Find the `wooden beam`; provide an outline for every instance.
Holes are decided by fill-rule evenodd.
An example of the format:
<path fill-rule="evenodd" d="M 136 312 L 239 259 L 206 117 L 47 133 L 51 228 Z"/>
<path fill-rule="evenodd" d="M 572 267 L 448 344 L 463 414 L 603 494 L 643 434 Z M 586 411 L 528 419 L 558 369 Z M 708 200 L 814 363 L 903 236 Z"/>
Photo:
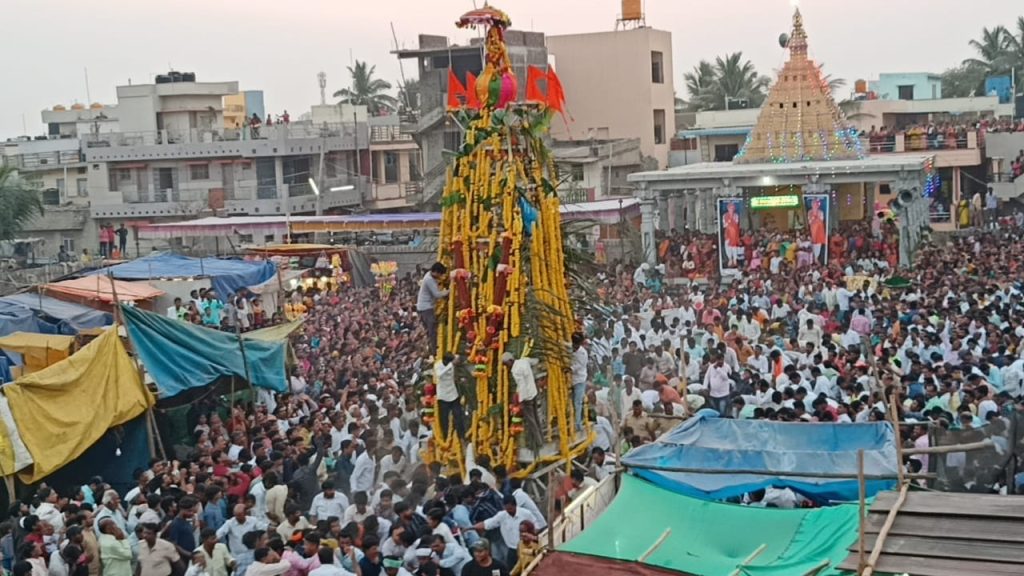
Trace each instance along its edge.
<path fill-rule="evenodd" d="M 638 563 L 644 563 L 665 541 L 671 533 L 671 528 L 666 528 L 660 536 L 636 561 Z"/>
<path fill-rule="evenodd" d="M 933 454 L 944 454 L 956 452 L 964 452 L 993 447 L 995 442 L 990 438 L 980 441 L 971 443 L 951 445 L 933 446 L 918 448 L 908 448 L 902 451 L 904 455 Z"/>
<path fill-rule="evenodd" d="M 876 564 L 882 551 L 885 540 L 898 514 L 899 510 L 906 498 L 910 484 L 902 483 L 899 495 L 895 504 L 889 511 L 888 516 L 879 533 L 875 541 L 874 547 L 865 567 L 860 571 L 860 576 L 872 576 Z"/>
<path fill-rule="evenodd" d="M 756 549 L 741 562 L 734 571 L 730 573 L 730 576 L 739 576 L 744 571 L 744 567 L 750 564 L 758 556 L 766 550 L 768 544 L 762 544 Z"/>

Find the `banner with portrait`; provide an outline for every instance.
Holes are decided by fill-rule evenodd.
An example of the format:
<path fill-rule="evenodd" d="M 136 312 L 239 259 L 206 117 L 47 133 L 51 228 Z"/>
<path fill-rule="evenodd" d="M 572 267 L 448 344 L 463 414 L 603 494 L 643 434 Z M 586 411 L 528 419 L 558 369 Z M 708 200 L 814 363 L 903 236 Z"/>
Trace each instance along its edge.
<path fill-rule="evenodd" d="M 828 252 L 830 233 L 830 197 L 826 194 L 804 194 L 803 199 L 805 209 L 809 238 L 811 245 L 813 262 L 817 265 L 825 266 L 828 262 Z"/>
<path fill-rule="evenodd" d="M 718 198 L 717 203 L 718 225 L 718 251 L 721 274 L 737 274 L 744 264 L 744 250 L 742 242 L 742 228 L 741 224 L 744 205 L 743 198 Z"/>

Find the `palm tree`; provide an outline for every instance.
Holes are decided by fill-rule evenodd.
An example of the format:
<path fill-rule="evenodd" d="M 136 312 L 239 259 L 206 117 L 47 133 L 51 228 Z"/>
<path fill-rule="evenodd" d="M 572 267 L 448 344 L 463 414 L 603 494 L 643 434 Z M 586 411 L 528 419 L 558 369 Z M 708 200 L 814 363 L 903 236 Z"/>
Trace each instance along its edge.
<path fill-rule="evenodd" d="M 357 105 L 365 105 L 371 114 L 378 115 L 386 111 L 395 110 L 397 106 L 397 100 L 385 92 L 392 87 L 390 83 L 378 78 L 374 78 L 375 66 L 367 66 L 366 62 L 356 60 L 354 67 L 349 65 L 348 70 L 352 79 L 352 87 L 342 89 L 334 93 L 334 97 L 339 98 L 341 103 L 347 103 Z"/>
<path fill-rule="evenodd" d="M 418 79 L 409 79 L 404 82 L 399 84 L 399 106 L 404 109 L 415 110 L 419 110 L 420 87 Z"/>
<path fill-rule="evenodd" d="M 750 108 L 759 107 L 765 98 L 770 81 L 768 77 L 758 74 L 753 64 L 748 60 L 744 60 L 740 51 L 716 58 L 714 63 L 703 60 L 690 72 L 684 74 L 684 79 L 690 98 L 690 106 L 694 111 L 727 109 L 736 101 L 745 101 Z"/>
<path fill-rule="evenodd" d="M 1004 26 L 997 26 L 993 28 L 983 28 L 981 38 L 970 40 L 969 44 L 978 54 L 978 58 L 970 58 L 963 61 L 963 65 L 971 65 L 980 66 L 990 73 L 1001 73 L 1008 72 L 1010 68 L 1010 54 L 1013 37 Z"/>
<path fill-rule="evenodd" d="M 43 208 L 38 191 L 26 184 L 17 174 L 13 167 L 7 166 L 0 166 L 0 241 L 13 240 L 30 221 L 43 214 Z"/>

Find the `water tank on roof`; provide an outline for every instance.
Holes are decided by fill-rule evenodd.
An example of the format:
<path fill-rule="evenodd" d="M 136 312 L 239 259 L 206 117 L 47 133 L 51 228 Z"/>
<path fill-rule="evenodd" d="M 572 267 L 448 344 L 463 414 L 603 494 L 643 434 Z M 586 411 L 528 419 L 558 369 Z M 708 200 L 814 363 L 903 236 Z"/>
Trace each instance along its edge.
<path fill-rule="evenodd" d="M 93 102 L 95 103 L 90 104 L 89 108 L 94 110 L 101 109 L 104 107 L 102 103 Z"/>
<path fill-rule="evenodd" d="M 59 104 L 52 107 L 53 112 L 54 111 L 65 111 L 66 107 L 62 105 Z"/>
<path fill-rule="evenodd" d="M 183 82 L 196 82 L 196 76 L 194 72 L 183 72 L 181 76 Z"/>
<path fill-rule="evenodd" d="M 155 83 L 157 84 L 161 84 L 168 83 L 172 82 L 171 77 L 167 75 L 161 74 L 162 75 L 157 75 L 155 78 Z"/>
<path fill-rule="evenodd" d="M 857 79 L 854 84 L 854 89 L 855 93 L 860 94 L 866 94 L 868 90 L 867 87 L 867 81 L 863 79 Z"/>
<path fill-rule="evenodd" d="M 73 110 L 84 110 L 85 108 L 86 107 L 82 104 L 80 103 L 76 103 L 71 106 L 72 111 Z"/>
<path fill-rule="evenodd" d="M 167 74 L 171 77 L 171 82 L 181 82 L 182 80 L 182 74 L 176 71 L 172 71 Z"/>

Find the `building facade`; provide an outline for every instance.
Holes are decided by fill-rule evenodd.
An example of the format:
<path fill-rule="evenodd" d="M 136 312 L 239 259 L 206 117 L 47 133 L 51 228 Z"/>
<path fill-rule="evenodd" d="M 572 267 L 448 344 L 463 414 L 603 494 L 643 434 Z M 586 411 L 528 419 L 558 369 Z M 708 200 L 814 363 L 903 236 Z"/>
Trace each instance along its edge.
<path fill-rule="evenodd" d="M 547 36 L 547 48 L 564 88 L 570 121 L 552 120 L 551 133 L 555 140 L 585 141 L 591 139 L 639 139 L 643 155 L 657 160 L 657 168 L 667 168 L 671 140 L 675 133 L 675 98 L 673 77 L 672 40 L 670 32 L 643 27 L 633 29 L 594 33 Z"/>
<path fill-rule="evenodd" d="M 422 163 L 422 202 L 436 204 L 443 189 L 448 158 L 447 154 L 456 152 L 463 143 L 463 129 L 451 120 L 446 113 L 448 86 L 448 69 L 452 69 L 457 78 L 464 82 L 468 74 L 479 75 L 483 67 L 483 46 L 476 38 L 469 45 L 453 45 L 446 36 L 420 34 L 417 49 L 401 50 L 394 52 L 399 59 L 412 59 L 417 61 L 419 84 L 419 106 L 402 117 L 402 131 L 413 136 L 421 151 Z M 519 80 L 519 98 L 525 98 L 527 66 L 546 67 L 548 54 L 543 33 L 507 30 L 504 35 L 513 69 Z"/>
<path fill-rule="evenodd" d="M 878 100 L 934 100 L 942 98 L 942 84 L 940 75 L 929 73 L 884 73 L 879 75 L 879 80 L 868 81 L 868 87 Z"/>

